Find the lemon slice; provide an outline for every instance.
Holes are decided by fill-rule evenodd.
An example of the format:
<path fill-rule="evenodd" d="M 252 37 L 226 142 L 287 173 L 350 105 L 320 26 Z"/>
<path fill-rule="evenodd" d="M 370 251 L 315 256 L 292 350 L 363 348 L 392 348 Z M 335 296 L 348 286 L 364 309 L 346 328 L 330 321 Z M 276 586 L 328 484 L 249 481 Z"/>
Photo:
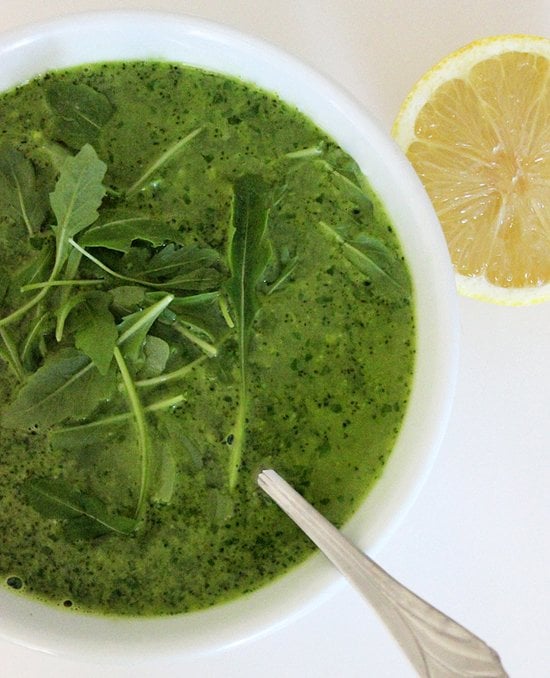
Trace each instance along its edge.
<path fill-rule="evenodd" d="M 456 272 L 458 290 L 465 295 L 510 305 L 526 304 L 550 299 L 550 39 L 511 34 L 479 40 L 449 55 L 422 77 L 405 99 L 392 130 L 393 136 L 409 158 L 430 196 L 442 226 Z"/>

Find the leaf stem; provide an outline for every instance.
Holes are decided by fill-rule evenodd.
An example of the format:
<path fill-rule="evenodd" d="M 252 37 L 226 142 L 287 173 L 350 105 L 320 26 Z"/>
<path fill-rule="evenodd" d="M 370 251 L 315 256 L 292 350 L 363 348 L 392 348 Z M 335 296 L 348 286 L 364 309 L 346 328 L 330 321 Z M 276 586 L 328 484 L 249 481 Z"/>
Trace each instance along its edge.
<path fill-rule="evenodd" d="M 226 298 L 221 294 L 218 299 L 218 304 L 223 317 L 225 321 L 227 326 L 231 329 L 235 328 L 235 324 L 230 314 Z"/>
<path fill-rule="evenodd" d="M 0 328 L 0 336 L 2 339 L 7 350 L 7 353 L 3 356 L 6 360 L 19 381 L 23 381 L 25 377 L 24 370 L 22 365 L 13 339 L 7 330 L 3 328 Z"/>
<path fill-rule="evenodd" d="M 183 147 L 197 135 L 202 131 L 203 127 L 199 127 L 184 137 L 173 144 L 154 162 L 150 165 L 141 176 L 130 187 L 126 192 L 126 197 L 129 197 L 136 193 L 143 186 L 153 173 L 169 162 Z"/>
<path fill-rule="evenodd" d="M 218 355 L 218 351 L 217 347 L 211 344 L 205 340 L 193 333 L 182 325 L 181 323 L 176 323 L 174 326 L 177 331 L 184 337 L 193 343 L 205 353 L 209 357 L 215 357 Z"/>
<path fill-rule="evenodd" d="M 28 302 L 0 320 L 0 327 L 4 327 L 9 324 L 19 319 L 24 315 L 43 299 L 46 295 L 50 287 L 44 287 L 37 295 L 28 301 Z"/>
<path fill-rule="evenodd" d="M 119 346 L 125 342 L 129 338 L 150 322 L 152 318 L 157 318 L 162 312 L 174 299 L 174 295 L 168 294 L 156 303 L 149 307 L 145 313 L 141 317 L 139 321 L 134 323 L 124 332 L 120 335 L 117 341 L 117 345 Z"/>
<path fill-rule="evenodd" d="M 73 238 L 69 238 L 68 242 L 79 252 L 89 260 L 111 276 L 128 282 L 148 285 L 148 282 L 140 280 L 118 273 L 106 265 L 78 244 Z"/>
<path fill-rule="evenodd" d="M 321 156 L 324 150 L 319 146 L 314 146 L 290 152 L 284 154 L 283 158 L 294 159 L 300 159 Z"/>
<path fill-rule="evenodd" d="M 43 312 L 45 313 L 39 314 L 34 325 L 28 335 L 23 345 L 23 348 L 21 354 L 21 359 L 23 363 L 25 363 L 33 346 L 33 344 L 36 338 L 41 336 L 42 329 L 49 316 L 49 312 Z"/>
<path fill-rule="evenodd" d="M 25 292 L 40 289 L 54 287 L 84 286 L 101 284 L 105 282 L 104 279 L 70 279 L 66 280 L 54 280 L 37 283 L 33 283 L 25 285 L 20 288 L 20 292 Z"/>
<path fill-rule="evenodd" d="M 150 456 L 150 445 L 144 409 L 137 393 L 136 388 L 125 361 L 119 348 L 115 345 L 114 354 L 125 388 L 128 400 L 135 422 L 141 465 L 140 487 L 138 499 L 135 512 L 135 518 L 139 519 L 143 518 L 149 490 L 151 461 Z"/>
<path fill-rule="evenodd" d="M 231 447 L 228 466 L 228 478 L 230 491 L 233 491 L 236 485 L 242 458 L 245 436 L 246 418 L 248 399 L 248 392 L 246 375 L 241 367 L 241 379 L 239 397 L 239 404 L 233 432 L 233 438 L 230 446 Z"/>
<path fill-rule="evenodd" d="M 83 424 L 71 426 L 55 429 L 50 432 L 50 436 L 62 435 L 67 433 L 80 432 L 84 433 L 89 430 L 103 426 L 107 426 L 119 423 L 123 423 L 134 416 L 133 412 L 129 411 L 107 417 Z M 171 408 L 181 403 L 186 398 L 180 394 L 179 395 L 158 401 L 143 407 L 144 412 L 156 412 Z"/>
<path fill-rule="evenodd" d="M 135 386 L 139 388 L 144 387 L 149 387 L 154 386 L 183 378 L 197 366 L 209 358 L 209 356 L 205 354 L 176 370 L 153 377 L 136 381 Z"/>
<path fill-rule="evenodd" d="M 298 257 L 296 256 L 290 260 L 285 268 L 282 272 L 278 279 L 266 290 L 266 295 L 270 295 L 277 290 L 280 286 L 286 282 L 288 278 L 292 275 L 296 268 L 298 263 Z"/>
<path fill-rule="evenodd" d="M 17 190 L 18 200 L 21 214 L 27 230 L 29 237 L 32 237 L 34 234 L 33 228 L 31 224 L 23 198 L 23 194 L 19 180 L 16 174 L 14 174 L 13 178 L 16 184 Z"/>

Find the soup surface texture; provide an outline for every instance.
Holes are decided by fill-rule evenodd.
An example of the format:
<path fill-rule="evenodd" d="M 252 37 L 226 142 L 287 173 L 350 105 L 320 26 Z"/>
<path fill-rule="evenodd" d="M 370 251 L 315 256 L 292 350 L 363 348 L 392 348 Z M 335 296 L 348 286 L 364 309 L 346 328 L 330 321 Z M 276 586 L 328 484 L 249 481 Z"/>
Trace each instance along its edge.
<path fill-rule="evenodd" d="M 166 62 L 100 63 L 48 74 L 0 95 L 0 571 L 5 587 L 77 610 L 126 615 L 172 614 L 207 607 L 253 590 L 300 562 L 313 550 L 307 539 L 255 485 L 259 469 L 273 467 L 339 526 L 352 514 L 382 470 L 402 422 L 414 364 L 414 319 L 410 278 L 390 222 L 352 159 L 306 117 L 271 94 L 228 77 Z"/>

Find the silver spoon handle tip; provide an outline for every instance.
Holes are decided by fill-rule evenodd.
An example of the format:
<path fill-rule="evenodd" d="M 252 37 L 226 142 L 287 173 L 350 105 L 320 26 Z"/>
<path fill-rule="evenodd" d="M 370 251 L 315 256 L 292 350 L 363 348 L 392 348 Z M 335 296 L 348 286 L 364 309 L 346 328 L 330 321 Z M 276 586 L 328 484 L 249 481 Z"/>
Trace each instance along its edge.
<path fill-rule="evenodd" d="M 305 533 L 337 568 L 358 590 L 370 603 L 385 623 L 420 676 L 428 678 L 449 678 L 453 676 L 476 678 L 502 678 L 507 676 L 497 653 L 478 637 L 406 588 L 357 548 L 335 527 L 273 470 L 263 470 L 258 476 L 258 484 Z"/>

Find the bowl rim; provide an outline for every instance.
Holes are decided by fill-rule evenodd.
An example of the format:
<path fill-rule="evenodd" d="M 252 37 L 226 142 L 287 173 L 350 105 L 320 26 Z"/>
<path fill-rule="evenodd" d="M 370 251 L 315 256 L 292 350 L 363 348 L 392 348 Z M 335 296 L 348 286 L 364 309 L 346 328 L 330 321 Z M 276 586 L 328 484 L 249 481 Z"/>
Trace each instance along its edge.
<path fill-rule="evenodd" d="M 0 58 L 6 66 L 0 74 L 0 93 L 50 69 L 113 59 L 113 36 L 127 37 L 118 59 L 139 58 L 174 60 L 227 74 L 276 93 L 330 134 L 359 164 L 388 213 L 408 261 L 417 262 L 412 271 L 417 325 L 417 363 L 407 412 L 392 454 L 382 475 L 343 531 L 372 555 L 394 531 L 416 499 L 432 467 L 445 433 L 451 410 L 458 369 L 458 310 L 454 278 L 447 250 L 435 213 L 422 185 L 403 153 L 367 111 L 336 83 L 278 47 L 223 24 L 179 13 L 150 10 L 100 10 L 74 13 L 0 33 Z M 292 571 L 251 594 L 204 611 L 164 618 L 136 619 L 101 617 L 70 612 L 0 589 L 0 638 L 34 649 L 98 662 L 171 655 L 205 655 L 238 645 L 264 635 L 315 609 L 333 594 L 343 581 L 318 553 Z M 82 30 L 95 35 L 92 45 L 77 45 Z M 190 56 L 200 43 L 209 56 L 195 61 Z M 42 68 L 36 69 L 36 50 Z M 399 185 L 401 196 L 391 193 Z"/>

